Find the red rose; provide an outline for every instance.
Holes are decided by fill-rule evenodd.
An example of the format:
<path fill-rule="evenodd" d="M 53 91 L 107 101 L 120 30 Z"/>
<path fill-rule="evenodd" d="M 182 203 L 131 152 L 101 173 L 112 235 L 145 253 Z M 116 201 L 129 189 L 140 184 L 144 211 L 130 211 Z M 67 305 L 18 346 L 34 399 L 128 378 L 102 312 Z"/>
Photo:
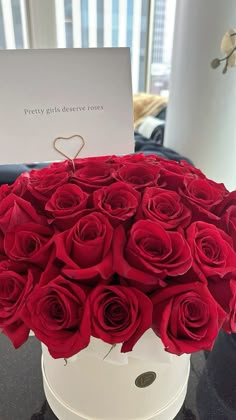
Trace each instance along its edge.
<path fill-rule="evenodd" d="M 159 165 L 161 169 L 161 176 L 165 175 L 163 174 L 170 175 L 175 175 L 177 177 L 183 175 L 184 177 L 189 176 L 189 178 L 194 179 L 205 179 L 206 177 L 200 170 L 194 166 L 191 165 L 187 162 L 183 160 L 179 162 L 172 160 L 162 159 L 162 160 Z"/>
<path fill-rule="evenodd" d="M 104 161 L 101 159 L 97 160 L 93 159 L 83 160 L 78 169 L 76 170 L 71 181 L 81 187 L 86 192 L 90 193 L 101 187 L 110 185 L 115 181 L 112 175 L 114 170 L 118 166 L 112 162 L 108 161 Z"/>
<path fill-rule="evenodd" d="M 24 172 L 17 177 L 15 181 L 10 187 L 10 192 L 20 197 L 24 197 L 25 192 L 26 193 L 28 185 L 30 178 L 30 172 Z"/>
<path fill-rule="evenodd" d="M 226 233 L 214 226 L 214 225 L 198 221 L 200 222 L 195 222 L 187 229 L 186 234 L 187 238 L 193 257 L 193 268 L 196 272 L 201 280 L 206 281 L 207 277 L 216 275 L 223 277 L 228 272 L 233 271 L 236 267 L 236 254 L 232 247 L 232 240 Z"/>
<path fill-rule="evenodd" d="M 223 325 L 223 329 L 228 333 L 236 333 L 236 283 L 235 279 L 234 279 L 230 281 L 231 295 L 231 297 L 229 301 L 229 311 L 227 315 L 227 317 Z"/>
<path fill-rule="evenodd" d="M 49 168 L 55 172 L 56 173 L 72 173 L 74 169 L 74 165 L 76 161 L 82 159 L 75 159 L 73 160 L 74 164 L 73 164 L 71 160 L 57 161 L 50 164 Z"/>
<path fill-rule="evenodd" d="M 227 315 L 222 328 L 228 333 L 236 333 L 236 272 L 232 273 L 228 273 L 223 279 L 216 276 L 208 279 L 208 286 L 209 290 L 214 298 L 226 313 Z"/>
<path fill-rule="evenodd" d="M 4 233 L 8 230 L 13 229 L 16 225 L 28 223 L 29 222 L 42 223 L 43 220 L 41 216 L 39 216 L 32 205 L 27 201 L 22 198 L 17 196 L 14 194 L 10 194 L 0 202 L 0 228 Z"/>
<path fill-rule="evenodd" d="M 212 181 L 205 179 L 192 179 L 188 177 L 184 179 L 184 184 L 183 188 L 179 190 L 179 192 L 188 207 L 190 206 L 193 216 L 193 220 L 200 220 L 208 222 L 212 220 L 216 222 L 220 219 L 215 215 L 215 208 L 222 202 L 223 198 L 227 193 L 227 191 L 223 185 L 224 184 L 218 184 Z"/>
<path fill-rule="evenodd" d="M 114 155 L 106 155 L 104 156 L 100 156 L 85 158 L 80 158 L 74 159 L 74 166 L 76 171 L 81 169 L 82 168 L 83 168 L 88 164 L 95 166 L 98 164 L 105 164 L 105 169 L 107 166 L 114 167 L 120 166 L 120 161 L 122 157 Z"/>
<path fill-rule="evenodd" d="M 22 312 L 22 316 L 26 324 L 35 334 L 35 336 L 47 346 L 52 357 L 57 358 L 68 358 L 77 353 L 88 345 L 90 340 L 90 321 L 89 306 L 85 307 L 86 295 L 83 289 L 77 284 L 66 279 L 62 276 L 58 276 L 52 281 L 46 285 L 41 287 L 37 284 L 28 298 Z"/>
<path fill-rule="evenodd" d="M 6 257 L 5 253 L 4 244 L 4 236 L 2 232 L 0 230 L 0 261 L 1 259 Z"/>
<path fill-rule="evenodd" d="M 117 226 L 119 224 L 124 222 L 132 217 L 135 213 L 139 204 L 140 200 L 140 193 L 133 188 L 129 185 L 125 183 L 121 182 L 117 182 L 107 187 L 102 188 L 98 190 L 93 193 L 93 200 L 95 208 L 96 208 L 106 215 L 113 226 Z"/>
<path fill-rule="evenodd" d="M 190 174 L 190 172 L 189 168 L 186 168 L 178 162 L 176 161 L 164 159 L 159 164 L 161 170 L 161 174 L 165 173 L 165 172 L 170 174 L 177 175 L 183 175 Z"/>
<path fill-rule="evenodd" d="M 185 160 L 181 160 L 179 164 L 181 168 L 186 175 L 188 174 L 193 176 L 193 178 L 198 179 L 206 179 L 206 177 L 204 173 L 198 168 L 197 168 L 186 161 Z"/>
<path fill-rule="evenodd" d="M 130 164 L 130 163 L 123 166 L 114 173 L 114 177 L 119 181 L 129 184 L 134 188 L 139 189 L 143 189 L 148 186 L 156 186 L 159 175 L 159 168 L 154 166 L 150 166 L 143 164 Z"/>
<path fill-rule="evenodd" d="M 76 185 L 72 184 L 66 184 L 57 188 L 57 189 L 45 206 L 45 209 L 48 213 L 50 218 L 48 223 L 51 223 L 61 230 L 65 230 L 71 228 L 77 221 L 82 210 L 86 209 L 88 198 L 88 194 L 82 191 L 81 188 Z"/>
<path fill-rule="evenodd" d="M 167 189 L 173 190 L 176 191 L 183 185 L 185 177 L 186 178 L 188 178 L 193 179 L 198 178 L 197 174 L 193 173 L 189 170 L 191 169 L 185 167 L 178 162 L 174 161 L 164 160 L 159 163 L 160 171 L 160 177 L 158 181 L 158 185 Z"/>
<path fill-rule="evenodd" d="M 146 155 L 142 153 L 132 153 L 134 154 L 130 154 L 116 157 L 117 161 L 123 165 L 130 164 L 142 164 L 146 162 Z"/>
<path fill-rule="evenodd" d="M 121 156 L 115 156 L 115 161 L 121 164 L 121 165 L 132 164 L 141 164 L 148 165 L 152 164 L 153 165 L 158 166 L 158 162 L 162 161 L 163 160 L 167 160 L 153 154 L 149 154 L 147 155 L 143 153 L 135 153 L 133 154 Z"/>
<path fill-rule="evenodd" d="M 36 199 L 36 202 L 45 203 L 49 199 L 59 186 L 63 185 L 67 183 L 69 179 L 69 174 L 66 172 L 61 172 L 52 167 L 47 167 L 49 168 L 44 168 L 40 170 L 32 170 L 30 173 L 30 178 L 28 182 L 27 191 L 24 196 L 29 197 L 30 201 L 34 202 L 34 199 Z"/>
<path fill-rule="evenodd" d="M 36 273 L 40 271 L 40 268 L 34 265 L 24 261 L 24 262 L 13 261 L 9 259 L 9 257 L 5 255 L 1 255 L 0 258 L 0 272 L 7 271 L 13 271 L 17 273 L 25 273 L 30 270 L 34 273 L 36 272 Z M 32 277 L 34 277 L 33 274 Z"/>
<path fill-rule="evenodd" d="M 30 270 L 28 274 L 19 274 L 10 270 L 0 272 L 0 327 L 3 329 L 3 333 L 7 335 L 11 340 L 15 348 L 19 347 L 27 340 L 29 333 L 29 328 L 25 326 L 21 319 L 21 310 L 27 295 L 30 291 L 32 284 L 32 274 Z"/>
<path fill-rule="evenodd" d="M 201 283 L 193 282 L 195 283 L 189 283 L 172 285 L 155 293 L 151 298 L 153 305 L 153 323 L 152 327 L 154 331 L 161 339 L 165 347 L 166 351 L 179 355 L 186 353 L 192 353 L 201 350 L 211 350 L 220 328 L 225 318 L 226 314 L 216 302 L 213 298 L 205 285 Z"/>
<path fill-rule="evenodd" d="M 73 159 L 73 163 L 71 160 L 68 160 L 60 162 L 53 162 L 50 166 L 50 168 L 57 172 L 68 172 L 73 177 L 74 173 L 85 167 L 87 165 L 95 166 L 100 163 L 103 164 L 112 166 L 113 165 L 117 166 L 117 164 L 120 158 L 114 155 L 107 155 L 105 156 L 100 156 L 84 158 L 79 158 Z"/>
<path fill-rule="evenodd" d="M 0 202 L 11 193 L 11 189 L 13 187 L 7 184 L 2 184 L 0 187 Z"/>
<path fill-rule="evenodd" d="M 127 279 L 128 284 L 132 285 L 145 292 L 149 292 L 154 290 L 159 286 L 166 286 L 162 279 L 168 275 L 173 276 L 181 275 L 188 271 L 192 264 L 192 259 L 189 247 L 183 236 L 176 232 L 165 231 L 158 223 L 148 220 L 140 220 L 133 225 L 128 235 L 127 240 L 124 228 L 120 226 L 116 228 L 114 238 L 113 245 L 114 270 L 121 276 Z"/>
<path fill-rule="evenodd" d="M 82 215 L 76 225 L 71 229 L 55 236 L 54 240 L 56 247 L 56 256 L 65 266 L 62 271 L 71 278 L 83 282 L 84 280 L 86 284 L 96 282 L 102 279 L 107 281 L 113 275 L 112 251 L 111 247 L 113 234 L 113 230 L 105 215 L 95 211 L 94 211 L 86 215 Z M 87 282 L 89 278 L 91 282 Z"/>
<path fill-rule="evenodd" d="M 226 209 L 223 219 L 225 222 L 225 229 L 232 239 L 233 240 L 234 250 L 236 250 L 236 205 L 233 205 Z"/>
<path fill-rule="evenodd" d="M 127 352 L 131 351 L 136 343 L 146 330 L 151 327 L 152 317 L 152 304 L 149 298 L 144 294 L 135 288 L 122 286 L 113 286 L 99 285 L 89 295 L 87 303 L 91 312 L 91 331 L 93 336 L 102 340 L 110 344 L 123 343 L 121 352 Z"/>
<path fill-rule="evenodd" d="M 216 206 L 215 212 L 219 217 L 224 216 L 227 210 L 228 209 L 233 206 L 236 206 L 236 191 L 233 191 L 228 194 L 225 195 L 223 199 L 217 207 Z"/>
<path fill-rule="evenodd" d="M 43 268 L 48 258 L 49 246 L 49 241 L 52 236 L 52 231 L 48 227 L 44 226 L 34 223 L 26 223 L 19 225 L 15 226 L 13 230 L 6 232 L 5 236 L 4 245 L 5 251 L 7 255 L 11 260 L 21 262 L 26 261 L 38 265 Z"/>
<path fill-rule="evenodd" d="M 180 197 L 176 192 L 155 187 L 151 188 L 146 188 L 143 197 L 137 219 L 149 219 L 157 222 L 165 229 L 169 230 L 173 230 L 179 228 L 186 228 L 190 224 L 191 218 L 191 213 L 189 209 L 184 205 Z"/>

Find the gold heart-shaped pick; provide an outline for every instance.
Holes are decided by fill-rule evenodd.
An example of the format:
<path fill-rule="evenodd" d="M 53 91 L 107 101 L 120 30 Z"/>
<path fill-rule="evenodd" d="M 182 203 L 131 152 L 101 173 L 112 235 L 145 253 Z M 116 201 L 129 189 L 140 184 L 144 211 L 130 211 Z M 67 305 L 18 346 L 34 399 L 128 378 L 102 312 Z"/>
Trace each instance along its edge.
<path fill-rule="evenodd" d="M 85 145 L 85 141 L 83 137 L 81 135 L 77 134 L 67 137 L 58 137 L 54 139 L 53 144 L 54 149 L 63 156 L 67 159 L 71 160 L 76 159 L 79 154 Z M 64 141 L 62 140 L 69 141 L 75 138 L 78 139 L 78 148 L 74 156 L 68 156 L 67 152 L 64 150 L 62 145 L 59 146 L 59 142 Z"/>

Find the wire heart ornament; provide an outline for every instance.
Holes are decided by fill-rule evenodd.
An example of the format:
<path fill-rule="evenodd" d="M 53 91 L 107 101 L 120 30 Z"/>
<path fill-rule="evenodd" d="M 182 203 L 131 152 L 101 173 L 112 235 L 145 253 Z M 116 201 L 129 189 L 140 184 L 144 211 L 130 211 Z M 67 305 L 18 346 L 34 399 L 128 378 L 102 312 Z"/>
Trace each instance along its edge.
<path fill-rule="evenodd" d="M 77 158 L 81 151 L 84 147 L 85 146 L 85 142 L 84 138 L 80 135 L 78 134 L 74 134 L 74 135 L 67 137 L 63 137 L 61 136 L 54 139 L 53 144 L 54 149 L 60 154 L 67 159 L 72 161 Z M 71 146 L 74 139 L 76 139 L 78 143 L 78 148 L 76 145 L 76 151 L 74 155 L 70 156 L 68 152 L 71 147 L 68 148 L 68 146 Z M 67 144 L 63 142 L 71 142 L 71 145 Z"/>

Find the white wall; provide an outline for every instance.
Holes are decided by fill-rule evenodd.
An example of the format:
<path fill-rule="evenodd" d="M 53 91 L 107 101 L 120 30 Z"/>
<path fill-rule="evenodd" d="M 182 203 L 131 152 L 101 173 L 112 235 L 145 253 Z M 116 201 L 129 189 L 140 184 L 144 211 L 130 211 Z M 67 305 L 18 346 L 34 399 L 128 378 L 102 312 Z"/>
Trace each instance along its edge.
<path fill-rule="evenodd" d="M 226 75 L 222 75 L 222 68 L 213 70 L 210 65 L 211 59 L 221 56 L 220 47 L 221 40 L 224 34 L 228 29 L 236 27 L 236 0 L 177 0 L 176 24 L 175 29 L 172 66 L 172 70 L 166 132 L 165 145 L 187 156 L 211 178 L 219 182 L 224 182 L 229 189 L 236 189 L 236 68 L 229 69 Z"/>

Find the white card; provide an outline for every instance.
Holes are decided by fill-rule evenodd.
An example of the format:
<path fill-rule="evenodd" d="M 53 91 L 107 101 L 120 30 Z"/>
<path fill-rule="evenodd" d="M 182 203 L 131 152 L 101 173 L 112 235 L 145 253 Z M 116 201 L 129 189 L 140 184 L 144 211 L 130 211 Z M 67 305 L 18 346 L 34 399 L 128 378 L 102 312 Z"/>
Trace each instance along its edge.
<path fill-rule="evenodd" d="M 79 157 L 113 154 L 121 154 L 132 153 L 134 148 L 133 131 L 133 115 L 129 48 L 105 48 L 101 49 L 12 50 L 0 51 L 0 164 L 31 162 L 52 161 L 65 159 L 53 148 L 53 140 L 58 137 L 70 137 L 76 135 L 82 136 L 85 141 L 85 147 L 79 152 Z M 76 138 L 72 140 L 58 140 L 55 146 L 63 151 L 68 157 L 73 158 L 82 144 L 80 139 Z"/>

